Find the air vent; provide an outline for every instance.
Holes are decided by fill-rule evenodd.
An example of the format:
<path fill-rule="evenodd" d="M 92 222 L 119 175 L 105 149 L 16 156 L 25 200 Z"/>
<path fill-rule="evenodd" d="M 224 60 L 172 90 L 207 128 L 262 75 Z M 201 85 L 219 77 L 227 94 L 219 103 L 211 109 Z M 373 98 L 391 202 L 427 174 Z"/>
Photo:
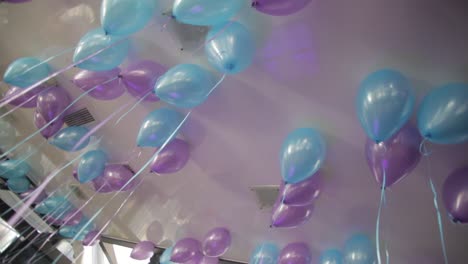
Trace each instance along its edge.
<path fill-rule="evenodd" d="M 90 113 L 87 108 L 84 108 L 79 110 L 64 117 L 64 121 L 67 125 L 68 126 L 79 126 L 87 124 L 92 122 L 96 120 L 94 118 Z"/>
<path fill-rule="evenodd" d="M 263 186 L 254 186 L 250 188 L 255 194 L 257 199 L 257 203 L 258 203 L 260 209 L 269 208 L 273 207 L 274 204 L 279 194 L 279 186 L 277 185 L 267 185 Z"/>

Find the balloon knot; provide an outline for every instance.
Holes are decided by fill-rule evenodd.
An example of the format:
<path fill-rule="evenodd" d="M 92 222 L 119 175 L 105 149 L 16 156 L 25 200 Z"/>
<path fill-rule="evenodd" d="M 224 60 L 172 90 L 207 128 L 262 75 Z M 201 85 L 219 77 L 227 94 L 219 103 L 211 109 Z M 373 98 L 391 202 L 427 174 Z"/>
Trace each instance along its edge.
<path fill-rule="evenodd" d="M 269 228 L 273 228 L 273 225 L 270 225 Z"/>
<path fill-rule="evenodd" d="M 117 78 L 121 78 L 119 79 L 123 78 L 123 75 L 122 74 L 118 74 L 117 77 Z"/>
<path fill-rule="evenodd" d="M 258 1 L 252 1 L 251 7 L 256 7 L 260 4 L 259 3 Z"/>

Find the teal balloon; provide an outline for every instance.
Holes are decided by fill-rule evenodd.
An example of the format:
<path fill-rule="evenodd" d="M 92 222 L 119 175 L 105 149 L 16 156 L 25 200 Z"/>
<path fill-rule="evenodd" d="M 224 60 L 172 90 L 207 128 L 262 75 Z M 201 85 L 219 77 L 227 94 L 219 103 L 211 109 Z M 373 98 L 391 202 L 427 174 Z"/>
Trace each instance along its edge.
<path fill-rule="evenodd" d="M 50 210 L 45 204 L 41 202 L 42 203 L 37 204 L 34 209 L 35 212 L 39 214 L 44 215 L 50 212 Z"/>
<path fill-rule="evenodd" d="M 162 264 L 175 264 L 174 262 L 170 261 L 171 256 L 173 249 L 173 247 L 168 247 L 170 248 L 165 249 L 163 253 L 160 258 L 159 262 Z"/>
<path fill-rule="evenodd" d="M 270 243 L 263 243 L 258 245 L 257 245 L 252 254 L 249 261 L 249 264 L 275 264 L 279 261 L 278 260 L 280 254 L 280 250 L 279 248 L 276 244 Z"/>
<path fill-rule="evenodd" d="M 468 84 L 455 83 L 445 85 L 430 92 L 422 101 L 418 114 L 418 127 L 422 136 L 432 142 L 440 144 L 456 144 L 468 142 Z"/>
<path fill-rule="evenodd" d="M 80 233 L 81 228 L 85 225 L 80 223 L 80 224 L 73 226 L 62 226 L 59 230 L 59 234 L 63 237 L 72 239 L 76 237 L 74 236 L 78 236 L 76 238 L 77 241 L 81 241 L 84 239 L 87 234 L 92 229 L 87 227 Z"/>
<path fill-rule="evenodd" d="M 101 7 L 101 23 L 104 30 L 107 34 L 117 36 L 125 36 L 130 35 L 144 28 L 147 23 L 151 20 L 156 8 L 156 0 L 103 0 Z"/>
<path fill-rule="evenodd" d="M 9 65 L 4 74 L 3 78 L 4 82 L 16 87 L 24 88 L 28 87 L 36 83 L 50 75 L 51 71 L 49 65 L 45 62 L 33 57 L 24 57 L 16 60 Z"/>
<path fill-rule="evenodd" d="M 50 196 L 37 205 L 34 209 L 34 211 L 40 214 L 52 214 L 51 216 L 55 218 L 59 215 L 54 212 L 60 212 L 59 214 L 63 216 L 63 217 L 67 214 L 63 212 L 67 212 L 73 209 L 72 205 L 65 197 L 61 196 Z"/>
<path fill-rule="evenodd" d="M 223 23 L 223 22 L 227 21 L 236 14 L 237 14 L 246 2 L 243 0 L 230 0 L 226 1 L 214 0 L 175 0 L 172 8 L 173 15 L 177 21 L 187 24 L 203 26 L 211 26 Z"/>
<path fill-rule="evenodd" d="M 344 250 L 344 264 L 374 264 L 375 258 L 375 247 L 368 237 L 361 234 L 357 234 L 353 236 L 346 242 Z"/>
<path fill-rule="evenodd" d="M 358 117 L 362 126 L 369 138 L 377 142 L 382 142 L 390 138 L 406 124 L 410 117 L 414 107 L 415 101 L 415 95 L 410 83 L 400 72 L 394 70 L 384 69 L 375 72 L 366 77 L 360 86 L 356 100 L 356 108 Z"/>
<path fill-rule="evenodd" d="M 146 116 L 141 126 L 137 139 L 137 145 L 140 147 L 150 147 L 157 148 L 162 146 L 170 137 L 173 133 L 176 135 L 178 127 L 181 123 L 184 117 L 176 111 L 166 108 L 161 108 L 155 110 Z"/>
<path fill-rule="evenodd" d="M 320 261 L 319 264 L 343 264 L 343 256 L 341 252 L 339 250 L 335 249 L 330 249 L 323 252 L 320 257 Z"/>
<path fill-rule="evenodd" d="M 16 178 L 11 178 L 7 180 L 7 183 L 8 187 L 12 192 L 19 193 L 25 192 L 29 190 L 30 183 L 28 179 L 24 177 L 20 177 Z"/>
<path fill-rule="evenodd" d="M 16 139 L 16 130 L 14 126 L 9 122 L 5 121 L 4 119 L 0 119 L 0 149 L 5 149 L 14 144 Z"/>
<path fill-rule="evenodd" d="M 59 131 L 49 142 L 51 144 L 62 150 L 69 152 L 74 151 L 78 151 L 84 148 L 88 145 L 90 140 L 89 137 L 80 144 L 79 146 L 75 147 L 75 145 L 90 131 L 86 127 L 80 126 L 70 126 L 72 127 L 67 127 Z"/>
<path fill-rule="evenodd" d="M 30 166 L 23 160 L 10 159 L 12 160 L 8 160 L 0 161 L 0 177 L 7 179 L 18 178 L 24 177 L 30 170 Z"/>
<path fill-rule="evenodd" d="M 104 151 L 100 150 L 92 150 L 83 155 L 77 167 L 77 171 L 78 179 L 80 183 L 85 183 L 91 181 L 96 178 L 103 174 L 108 159 L 107 155 Z"/>
<path fill-rule="evenodd" d="M 284 141 L 280 154 L 281 173 L 284 181 L 291 184 L 302 182 L 312 176 L 321 168 L 326 156 L 326 143 L 323 137 L 317 130 L 310 128 L 299 128 L 290 133 Z"/>
<path fill-rule="evenodd" d="M 129 50 L 129 42 L 126 38 L 124 41 L 121 37 L 106 35 L 104 30 L 101 27 L 90 31 L 81 38 L 74 54 L 73 61 L 76 63 L 83 59 L 87 59 L 83 62 L 78 64 L 77 67 L 92 71 L 105 71 L 113 69 L 120 65 L 124 61 L 128 54 Z M 109 48 L 94 56 L 88 59 L 86 58 L 104 48 L 111 45 L 114 45 Z M 118 44 L 114 44 L 114 43 L 118 42 Z"/>
<path fill-rule="evenodd" d="M 163 75 L 158 80 L 155 85 L 154 91 L 159 98 L 165 102 L 181 108 L 193 108 L 203 103 L 208 97 L 215 84 L 214 78 L 207 70 L 200 66 L 193 64 L 180 64 L 170 69 Z"/>
<path fill-rule="evenodd" d="M 215 69 L 223 73 L 234 74 L 241 72 L 251 65 L 255 52 L 255 45 L 251 32 L 244 26 L 237 22 L 226 22 L 215 26 L 208 32 L 206 39 L 205 52 L 209 62 Z"/>

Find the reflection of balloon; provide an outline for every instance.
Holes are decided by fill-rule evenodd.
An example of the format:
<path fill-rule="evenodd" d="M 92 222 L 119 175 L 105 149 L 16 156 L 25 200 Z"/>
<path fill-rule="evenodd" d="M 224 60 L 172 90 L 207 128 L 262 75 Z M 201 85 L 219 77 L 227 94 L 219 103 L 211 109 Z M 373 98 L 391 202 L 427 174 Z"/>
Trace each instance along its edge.
<path fill-rule="evenodd" d="M 36 189 L 29 189 L 29 190 L 20 194 L 20 198 L 24 199 L 28 199 Z M 44 192 L 40 192 L 40 193 L 36 200 L 32 203 L 34 204 L 38 204 L 42 202 L 43 200 L 47 198 L 46 194 Z"/>
<path fill-rule="evenodd" d="M 159 98 L 153 93 L 147 96 L 148 92 L 153 91 L 156 80 L 161 76 L 168 70 L 164 66 L 152 61 L 146 60 L 132 64 L 128 67 L 122 72 L 122 81 L 126 86 L 129 93 L 133 96 L 139 98 L 146 96 L 144 100 L 147 101 L 159 101 Z"/>
<path fill-rule="evenodd" d="M 3 119 L 0 119 L 0 147 L 1 149 L 5 149 L 9 146 L 15 143 L 16 139 L 16 130 L 14 126 L 10 123 Z"/>
<path fill-rule="evenodd" d="M 231 235 L 229 230 L 225 228 L 216 228 L 209 231 L 205 236 L 203 243 L 203 252 L 205 256 L 212 257 L 218 257 L 224 254 L 229 248 L 231 244 Z"/>
<path fill-rule="evenodd" d="M 201 250 L 201 242 L 193 238 L 185 238 L 180 240 L 173 246 L 173 248 L 170 260 L 173 262 L 182 263 L 184 263 L 194 258 L 200 254 Z"/>
<path fill-rule="evenodd" d="M 164 235 L 164 230 L 162 225 L 159 221 L 155 220 L 148 226 L 146 232 L 146 236 L 147 240 L 149 240 L 157 244 L 163 239 Z"/>
<path fill-rule="evenodd" d="M 83 217 L 83 214 L 80 212 L 82 211 L 73 210 L 64 215 L 63 219 L 64 225 L 70 226 L 74 226 L 79 224 L 81 221 Z"/>
<path fill-rule="evenodd" d="M 92 150 L 83 155 L 77 167 L 77 173 L 78 179 L 81 183 L 85 183 L 91 181 L 99 176 L 103 173 L 108 159 L 106 153 L 101 150 Z"/>
<path fill-rule="evenodd" d="M 279 250 L 278 246 L 272 243 L 266 243 L 268 242 L 257 245 L 257 246 L 254 250 L 250 258 L 249 263 L 250 264 L 276 264 L 279 256 Z"/>
<path fill-rule="evenodd" d="M 166 146 L 153 160 L 151 167 L 151 171 L 157 173 L 161 174 L 174 173 L 179 171 L 185 166 L 189 159 L 189 145 L 185 141 L 176 138 L 168 144 Z"/>
<path fill-rule="evenodd" d="M 11 160 L 6 160 L 0 161 L 0 177 L 7 179 L 16 178 L 21 178 L 25 176 L 29 171 L 30 170 L 30 166 L 23 160 L 9 159 Z"/>
<path fill-rule="evenodd" d="M 259 11 L 263 13 L 275 16 L 283 16 L 290 15 L 297 12 L 301 10 L 308 4 L 312 1 L 310 0 L 253 0 L 251 5 Z"/>
<path fill-rule="evenodd" d="M 274 207 L 272 217 L 272 222 L 271 226 L 281 228 L 290 228 L 299 226 L 303 224 L 311 218 L 314 206 L 313 207 L 313 203 L 305 206 L 290 206 L 280 203 L 282 202 L 277 202 Z"/>
<path fill-rule="evenodd" d="M 156 1 L 152 0 L 103 0 L 101 8 L 101 24 L 107 34 L 114 35 L 130 35 L 140 30 L 149 22 L 152 17 L 156 7 Z"/>
<path fill-rule="evenodd" d="M 77 86 L 82 90 L 86 92 L 92 90 L 88 95 L 96 99 L 103 100 L 111 100 L 115 99 L 119 97 L 125 93 L 125 89 L 121 82 L 121 78 L 117 78 L 120 73 L 120 68 L 116 68 L 109 71 L 105 71 L 95 72 L 91 71 L 83 70 L 76 74 L 73 79 L 73 83 Z"/>
<path fill-rule="evenodd" d="M 161 108 L 155 110 L 146 116 L 141 126 L 137 139 L 137 145 L 140 147 L 161 147 L 165 142 L 173 133 L 178 133 L 175 131 L 182 121 L 184 117 L 176 111 L 166 108 Z"/>
<path fill-rule="evenodd" d="M 134 175 L 134 172 L 130 170 L 127 166 L 119 164 L 110 164 L 106 166 L 102 176 L 114 191 L 119 191 L 126 183 L 130 181 Z M 134 180 L 121 190 L 126 191 L 130 190 L 136 186 L 138 180 Z"/>
<path fill-rule="evenodd" d="M 40 133 L 43 136 L 47 139 L 51 137 L 57 133 L 62 127 L 64 123 L 64 121 L 62 117 L 56 118 L 53 122 L 49 124 L 50 121 L 46 120 L 43 115 L 36 111 L 34 113 L 34 122 L 35 126 L 39 129 L 42 129 Z"/>
<path fill-rule="evenodd" d="M 149 241 L 142 241 L 137 244 L 134 247 L 131 253 L 130 257 L 137 260 L 144 260 L 149 259 L 153 256 L 155 248 L 155 244 L 153 242 Z"/>
<path fill-rule="evenodd" d="M 232 17 L 241 9 L 245 2 L 242 0 L 231 0 L 227 1 L 211 0 L 175 0 L 173 7 L 173 14 L 176 20 L 186 24 L 206 26 L 216 25 L 229 20 Z"/>
<path fill-rule="evenodd" d="M 236 74 L 246 69 L 252 62 L 255 51 L 255 47 L 252 35 L 246 27 L 237 22 L 227 22 L 215 26 L 209 31 L 206 39 L 205 52 L 211 65 L 219 71 L 223 73 Z"/>
<path fill-rule="evenodd" d="M 447 178 L 444 183 L 442 193 L 445 206 L 451 218 L 455 222 L 464 223 L 468 223 L 468 166 L 467 166 L 454 170 Z"/>
<path fill-rule="evenodd" d="M 375 260 L 375 249 L 370 240 L 366 235 L 358 234 L 353 236 L 346 242 L 344 250 L 344 263 L 349 264 L 373 264 Z"/>
<path fill-rule="evenodd" d="M 11 178 L 7 180 L 7 184 L 9 189 L 13 192 L 18 193 L 20 193 L 28 191 L 30 184 L 29 180 L 27 178 L 23 177 L 17 177 L 15 178 Z"/>
<path fill-rule="evenodd" d="M 157 96 L 162 100 L 170 104 L 183 108 L 192 108 L 197 106 L 204 102 L 207 98 L 214 85 L 214 79 L 210 72 L 200 66 L 193 64 L 180 64 L 168 70 L 156 83 L 154 88 Z"/>
<path fill-rule="evenodd" d="M 61 87 L 56 86 L 47 89 L 40 93 L 37 98 L 37 105 L 34 120 L 36 127 L 40 129 L 47 125 L 47 126 L 48 127 L 40 132 L 46 138 L 52 137 L 54 135 L 60 130 L 63 125 L 63 116 L 62 112 L 69 106 L 70 102 L 70 98 L 66 90 Z M 46 125 L 51 121 L 54 120 L 51 124 Z"/>
<path fill-rule="evenodd" d="M 88 232 L 84 238 L 83 241 L 83 245 L 86 246 L 92 246 L 96 245 L 99 241 L 100 240 L 100 236 L 98 236 L 99 232 L 100 231 L 95 230 L 91 230 L 93 231 Z"/>
<path fill-rule="evenodd" d="M 123 38 L 106 35 L 103 29 L 99 28 L 90 31 L 81 38 L 74 54 L 73 60 L 75 63 L 82 60 L 106 47 L 111 46 L 107 49 L 77 65 L 80 68 L 93 71 L 104 71 L 114 69 L 123 62 L 127 55 L 129 50 L 129 43 L 128 39 L 122 40 Z"/>
<path fill-rule="evenodd" d="M 86 147 L 89 143 L 89 137 L 85 140 L 78 146 L 74 146 L 90 131 L 86 127 L 80 126 L 70 126 L 72 127 L 67 127 L 59 131 L 49 142 L 53 145 L 62 150 L 70 152 L 71 151 L 78 151 Z"/>
<path fill-rule="evenodd" d="M 173 264 L 173 262 L 169 259 L 171 259 L 172 251 L 173 251 L 173 247 L 170 247 L 165 250 L 164 251 L 160 258 L 159 262 L 162 264 Z"/>
<path fill-rule="evenodd" d="M 325 158 L 326 152 L 326 146 L 325 141 L 318 131 L 311 128 L 299 128 L 290 133 L 284 141 L 280 155 L 281 170 L 283 179 L 287 183 L 298 183 L 314 175 L 314 174 L 321 166 Z"/>
<path fill-rule="evenodd" d="M 310 264 L 312 260 L 311 252 L 307 244 L 299 242 L 295 242 L 297 243 L 291 243 L 284 247 L 281 252 L 279 258 L 278 264 Z"/>
<path fill-rule="evenodd" d="M 22 108 L 32 108 L 36 107 L 37 97 L 39 93 L 46 89 L 46 87 L 44 86 L 39 86 L 17 97 L 13 100 L 12 100 L 8 103 L 15 106 L 17 106 L 21 105 Z M 22 88 L 16 86 L 12 86 L 5 94 L 4 98 L 6 100 L 17 95 L 18 94 L 24 91 Z"/>
<path fill-rule="evenodd" d="M 319 264 L 343 264 L 343 258 L 342 254 L 339 250 L 335 249 L 328 249 L 330 250 L 325 250 L 321 255 Z"/>
<path fill-rule="evenodd" d="M 14 86 L 24 88 L 28 87 L 45 78 L 50 74 L 50 69 L 49 65 L 36 58 L 30 57 L 24 57 L 26 58 L 21 58 L 14 61 L 9 65 L 4 74 L 3 79 L 4 82 Z"/>
<path fill-rule="evenodd" d="M 418 124 L 419 130 L 422 136 L 435 143 L 444 144 L 456 144 L 468 141 L 468 84 L 448 84 L 431 91 L 422 101 L 418 114 Z"/>
<path fill-rule="evenodd" d="M 380 70 L 370 74 L 361 84 L 356 99 L 356 108 L 359 119 L 364 130 L 371 139 L 377 142 L 381 142 L 387 140 L 393 135 L 407 122 L 411 115 L 415 101 L 414 93 L 408 80 L 399 72 L 392 70 Z"/>
<path fill-rule="evenodd" d="M 322 190 L 323 181 L 323 177 L 320 171 L 311 177 L 301 182 L 294 184 L 286 184 L 282 183 L 280 190 L 280 194 L 282 198 L 282 202 L 287 205 L 296 206 L 302 206 L 307 205 L 311 203 L 318 198 Z"/>

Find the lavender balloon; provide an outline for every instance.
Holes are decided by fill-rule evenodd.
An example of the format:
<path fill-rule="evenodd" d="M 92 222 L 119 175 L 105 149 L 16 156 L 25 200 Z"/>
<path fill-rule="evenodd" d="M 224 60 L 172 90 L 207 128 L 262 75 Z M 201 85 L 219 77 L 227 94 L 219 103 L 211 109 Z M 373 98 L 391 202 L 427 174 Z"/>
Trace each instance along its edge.
<path fill-rule="evenodd" d="M 96 192 L 102 193 L 106 193 L 113 192 L 114 190 L 112 187 L 103 176 L 99 176 L 92 181 L 92 184 Z"/>
<path fill-rule="evenodd" d="M 267 14 L 275 16 L 283 16 L 290 15 L 297 12 L 301 10 L 308 4 L 312 1 L 310 0 L 252 0 L 252 6 L 261 12 Z"/>
<path fill-rule="evenodd" d="M 125 88 L 122 84 L 121 79 L 118 77 L 120 73 L 120 68 L 116 68 L 109 71 L 101 71 L 97 72 L 84 70 L 75 75 L 72 81 L 77 86 L 82 90 L 86 92 L 92 90 L 88 95 L 96 99 L 101 100 L 111 100 L 115 99 L 119 97 L 125 93 Z"/>
<path fill-rule="evenodd" d="M 310 264 L 312 260 L 311 252 L 307 244 L 300 242 L 294 242 L 296 243 L 291 243 L 284 247 L 280 253 L 278 264 Z"/>
<path fill-rule="evenodd" d="M 373 142 L 373 140 L 368 139 L 366 143 L 366 154 L 367 162 L 377 182 L 382 186 L 384 173 L 386 177 L 386 182 L 384 187 L 388 187 L 396 183 L 408 175 L 416 166 L 419 163 L 421 155 L 419 149 L 420 144 L 422 139 L 417 129 L 413 126 L 408 124 L 401 129 L 398 133 L 388 140 L 378 143 Z"/>
<path fill-rule="evenodd" d="M 92 246 L 96 245 L 99 241 L 100 240 L 100 236 L 98 236 L 99 232 L 96 230 L 91 230 L 93 231 L 88 232 L 82 242 L 83 245 L 86 246 Z"/>
<path fill-rule="evenodd" d="M 98 177 L 99 178 L 103 177 L 105 180 L 114 191 L 118 191 L 134 176 L 134 172 L 127 166 L 119 164 L 111 164 L 106 166 L 104 172 L 102 176 Z M 136 184 L 136 180 L 134 180 L 121 190 L 126 191 L 130 190 L 134 188 Z"/>
<path fill-rule="evenodd" d="M 190 260 L 195 258 L 201 254 L 201 242 L 193 238 L 185 238 L 181 240 L 180 240 L 174 245 L 171 256 L 171 261 L 179 263 L 184 263 L 189 261 Z"/>
<path fill-rule="evenodd" d="M 28 92 L 17 97 L 13 100 L 8 103 L 15 106 L 17 106 L 21 105 L 22 108 L 32 108 L 36 107 L 38 94 L 45 90 L 46 88 L 45 86 L 41 85 Z M 4 100 L 8 100 L 10 98 L 24 91 L 24 89 L 19 87 L 13 86 L 5 93 Z"/>
<path fill-rule="evenodd" d="M 36 112 L 40 113 L 43 118 L 48 122 L 49 122 L 59 115 L 70 103 L 70 98 L 66 90 L 60 87 L 56 86 L 43 91 L 38 95 L 37 99 Z"/>
<path fill-rule="evenodd" d="M 155 245 L 153 242 L 149 241 L 142 241 L 135 245 L 135 246 L 132 251 L 130 257 L 136 260 L 144 260 L 149 259 L 154 255 Z"/>
<path fill-rule="evenodd" d="M 47 139 L 53 136 L 60 131 L 64 123 L 64 121 L 62 117 L 56 119 L 56 120 L 49 124 L 48 125 L 49 121 L 47 121 L 41 113 L 35 111 L 34 116 L 34 122 L 35 126 L 39 129 L 41 129 L 46 126 L 48 126 L 42 130 L 40 131 L 41 135 Z"/>
<path fill-rule="evenodd" d="M 468 166 L 467 166 L 457 169 L 450 174 L 446 179 L 443 186 L 442 193 L 444 203 L 449 215 L 454 222 L 463 223 L 468 223 Z"/>
<path fill-rule="evenodd" d="M 323 176 L 320 171 L 313 176 L 301 182 L 294 184 L 289 184 L 285 185 L 283 182 L 280 188 L 280 196 L 282 199 L 283 204 L 293 206 L 304 206 L 310 204 L 319 197 L 322 190 L 323 182 Z"/>
<path fill-rule="evenodd" d="M 229 230 L 225 228 L 220 227 L 211 230 L 206 234 L 203 243 L 203 252 L 205 256 L 212 257 L 218 257 L 224 254 L 229 248 L 231 244 L 231 235 Z"/>
<path fill-rule="evenodd" d="M 144 60 L 131 65 L 122 72 L 122 78 L 123 82 L 127 88 L 127 90 L 133 97 L 141 98 L 150 92 L 152 93 L 146 97 L 145 97 L 144 101 L 153 101 L 151 102 L 159 101 L 159 98 L 152 92 L 157 79 L 167 71 L 167 68 L 155 62 L 148 60 Z"/>
<path fill-rule="evenodd" d="M 172 141 L 166 145 L 166 146 L 154 159 L 151 165 L 151 171 L 156 173 L 163 174 L 174 173 L 179 171 L 185 166 L 189 159 L 189 145 L 185 141 L 176 138 Z"/>
<path fill-rule="evenodd" d="M 291 228 L 299 226 L 303 224 L 311 218 L 313 210 L 313 203 L 305 206 L 290 206 L 280 203 L 282 202 L 277 202 L 274 207 L 272 217 L 272 222 L 271 227 L 286 228 Z"/>

